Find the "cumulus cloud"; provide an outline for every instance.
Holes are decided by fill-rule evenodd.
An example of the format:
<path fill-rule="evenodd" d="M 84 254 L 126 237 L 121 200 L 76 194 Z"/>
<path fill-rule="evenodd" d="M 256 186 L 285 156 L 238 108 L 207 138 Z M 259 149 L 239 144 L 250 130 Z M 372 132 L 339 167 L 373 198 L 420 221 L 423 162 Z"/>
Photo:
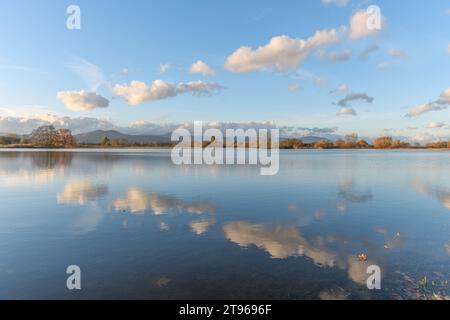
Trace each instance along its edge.
<path fill-rule="evenodd" d="M 172 65 L 168 64 L 160 64 L 160 73 L 161 75 L 165 73 L 170 67 Z"/>
<path fill-rule="evenodd" d="M 125 126 L 120 126 L 107 119 L 101 119 L 90 117 L 75 117 L 59 116 L 46 113 L 24 116 L 0 116 L 0 133 L 5 133 L 28 134 L 39 126 L 52 125 L 57 129 L 62 128 L 69 129 L 75 134 L 99 130 L 115 130 L 126 134 L 137 135 L 166 135 L 172 132 L 178 128 L 193 129 L 193 123 L 189 122 L 183 123 L 160 123 L 150 122 L 142 120 L 134 121 Z M 334 140 L 341 136 L 335 135 L 339 128 L 333 127 L 318 128 L 318 127 L 309 128 L 297 126 L 280 126 L 272 121 L 220 122 L 222 121 L 212 121 L 203 123 L 204 130 L 214 128 L 223 131 L 227 129 L 236 129 L 241 128 L 245 130 L 252 128 L 257 130 L 264 129 L 268 130 L 278 128 L 280 131 L 280 137 L 287 137 L 298 138 L 308 136 L 318 136 Z M 4 112 L 0 107 L 0 113 Z"/>
<path fill-rule="evenodd" d="M 75 112 L 88 111 L 98 108 L 105 108 L 109 106 L 109 100 L 100 95 L 95 92 L 90 92 L 82 90 L 80 91 L 61 91 L 57 93 L 57 99 L 61 100 L 66 107 L 70 110 Z"/>
<path fill-rule="evenodd" d="M 204 76 L 213 76 L 216 74 L 215 70 L 214 70 L 210 67 L 204 62 L 200 60 L 198 60 L 198 61 L 191 65 L 190 70 L 191 73 L 196 74 L 201 74 Z"/>
<path fill-rule="evenodd" d="M 434 111 L 439 111 L 447 109 L 450 105 L 450 87 L 443 92 L 442 92 L 438 99 L 434 101 L 420 105 L 416 107 L 407 114 L 406 113 L 406 117 L 416 117 L 429 112 Z"/>
<path fill-rule="evenodd" d="M 57 128 L 63 128 L 72 130 L 72 132 L 77 133 L 96 130 L 103 130 L 118 129 L 113 123 L 108 120 L 89 117 L 79 117 L 75 118 L 63 116 L 65 117 L 49 114 L 35 114 L 37 115 L 23 116 L 10 116 L 4 117 L 0 116 L 0 132 L 22 134 L 29 134 L 34 129 L 40 126 L 49 125 L 53 125 Z"/>
<path fill-rule="evenodd" d="M 298 68 L 300 63 L 310 55 L 313 50 L 319 49 L 331 44 L 339 42 L 339 37 L 338 33 L 335 29 L 318 31 L 311 37 L 305 40 L 292 38 L 285 35 L 273 37 L 269 43 L 254 50 L 252 48 L 244 46 L 238 49 L 228 57 L 225 63 L 225 69 L 232 72 L 239 73 L 253 72 L 272 68 L 278 71 L 294 70 Z"/>
<path fill-rule="evenodd" d="M 389 55 L 394 58 L 396 59 L 403 60 L 405 61 L 410 59 L 410 57 L 407 53 L 407 52 L 401 49 L 399 49 L 391 48 L 389 51 Z"/>
<path fill-rule="evenodd" d="M 344 7 L 345 6 L 349 3 L 349 0 L 321 0 L 321 2 L 328 5 L 329 4 L 334 4 L 340 7 Z"/>
<path fill-rule="evenodd" d="M 370 13 L 364 10 L 358 10 L 350 19 L 350 28 L 349 35 L 350 39 L 355 40 L 372 36 L 378 34 L 381 30 L 385 29 L 386 23 L 386 17 L 380 16 L 380 29 L 374 28 L 368 28 L 368 24 L 374 17 L 374 13 Z"/>
<path fill-rule="evenodd" d="M 431 129 L 439 129 L 444 127 L 445 125 L 445 123 L 443 122 L 430 122 L 426 127 L 426 128 Z"/>
<path fill-rule="evenodd" d="M 357 93 L 355 94 L 348 94 L 345 98 L 341 99 L 338 103 L 339 106 L 344 107 L 348 107 L 350 103 L 360 101 L 368 103 L 372 103 L 374 100 L 374 98 L 367 95 L 368 94 L 362 93 Z"/>
<path fill-rule="evenodd" d="M 216 83 L 209 83 L 201 81 L 195 81 L 184 83 L 180 83 L 176 85 L 168 83 L 162 80 L 155 80 L 151 85 L 135 80 L 133 80 L 129 85 L 125 84 L 121 85 L 118 84 L 114 86 L 113 91 L 118 96 L 126 99 L 129 104 L 135 106 L 145 102 L 149 102 L 161 100 L 177 96 L 177 95 L 190 92 L 195 95 L 208 95 L 220 90 L 222 87 Z"/>
<path fill-rule="evenodd" d="M 437 102 L 439 104 L 450 104 L 450 87 L 447 89 L 442 93 L 441 94 Z"/>
<path fill-rule="evenodd" d="M 357 114 L 355 110 L 351 108 L 347 107 L 342 107 L 337 114 L 337 116 L 357 116 Z"/>
<path fill-rule="evenodd" d="M 433 133 L 440 132 L 444 132 L 440 130 L 433 130 L 435 131 L 423 132 L 419 132 L 417 133 L 412 137 L 408 139 L 409 142 L 414 144 L 416 143 L 422 145 L 426 145 L 426 144 L 435 142 L 440 141 L 447 141 L 449 138 L 449 136 L 444 134 L 438 135 L 432 134 L 428 132 L 435 132 Z"/>
<path fill-rule="evenodd" d="M 328 62 L 339 62 L 346 61 L 350 59 L 352 55 L 352 51 L 350 49 L 342 52 L 332 52 L 328 53 L 327 58 Z"/>
<path fill-rule="evenodd" d="M 420 132 L 418 133 L 416 133 L 413 137 L 409 138 L 409 142 L 415 144 L 415 143 L 423 145 L 434 140 L 435 138 L 434 136 L 428 133 L 424 133 Z"/>
<path fill-rule="evenodd" d="M 331 140 L 335 140 L 341 137 L 336 134 L 339 129 L 338 127 L 326 127 L 322 128 L 314 127 L 310 128 L 297 126 L 279 126 L 277 127 L 280 131 L 280 136 L 284 138 L 301 138 L 311 136 L 315 136 L 325 138 Z"/>

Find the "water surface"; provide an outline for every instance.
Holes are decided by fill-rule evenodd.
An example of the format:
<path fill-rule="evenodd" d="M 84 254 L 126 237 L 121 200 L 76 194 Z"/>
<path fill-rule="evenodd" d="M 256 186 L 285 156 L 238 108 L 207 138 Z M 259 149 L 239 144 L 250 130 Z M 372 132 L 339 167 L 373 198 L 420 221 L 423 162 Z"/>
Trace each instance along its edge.
<path fill-rule="evenodd" d="M 447 294 L 447 281 L 450 277 L 450 153 L 427 151 L 285 151 L 281 153 L 279 175 L 262 177 L 257 166 L 174 166 L 168 150 L 34 151 L 2 150 L 0 154 L 0 299 L 83 298 L 158 299 L 416 299 L 436 293 Z M 66 267 L 77 264 L 82 269 L 82 291 L 69 291 L 66 287 Z M 371 291 L 366 288 L 366 267 L 375 264 L 382 268 L 382 290 Z M 360 253 L 367 254 L 367 262 L 357 260 Z"/>

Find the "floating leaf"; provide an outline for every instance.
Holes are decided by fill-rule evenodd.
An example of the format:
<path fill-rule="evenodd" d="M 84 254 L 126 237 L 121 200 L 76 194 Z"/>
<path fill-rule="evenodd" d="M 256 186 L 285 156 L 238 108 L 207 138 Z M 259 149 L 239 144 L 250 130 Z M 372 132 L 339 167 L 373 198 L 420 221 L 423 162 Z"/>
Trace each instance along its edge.
<path fill-rule="evenodd" d="M 163 276 L 163 277 L 160 278 L 156 283 L 158 287 L 162 288 L 168 286 L 171 281 L 172 280 L 168 278 Z"/>

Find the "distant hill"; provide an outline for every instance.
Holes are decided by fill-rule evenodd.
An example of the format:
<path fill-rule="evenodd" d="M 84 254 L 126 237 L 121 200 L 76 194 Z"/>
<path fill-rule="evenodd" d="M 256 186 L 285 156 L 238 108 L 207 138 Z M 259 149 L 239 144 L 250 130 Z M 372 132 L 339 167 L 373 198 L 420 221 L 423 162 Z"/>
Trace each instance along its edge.
<path fill-rule="evenodd" d="M 79 144 L 99 144 L 101 140 L 105 137 L 111 140 L 113 139 L 117 141 L 124 139 L 127 143 L 132 144 L 142 144 L 165 143 L 170 143 L 170 135 L 134 135 L 124 134 L 114 130 L 104 131 L 100 130 L 90 132 L 78 134 L 74 136 Z"/>
<path fill-rule="evenodd" d="M 303 143 L 308 144 L 313 144 L 321 140 L 325 140 L 329 141 L 329 139 L 321 137 L 313 136 L 308 136 L 300 138 L 301 139 Z"/>
<path fill-rule="evenodd" d="M 134 135 L 126 134 L 113 130 L 104 131 L 103 129 L 95 131 L 73 135 L 79 144 L 99 144 L 101 140 L 105 137 L 111 140 L 113 139 L 117 141 L 123 139 L 129 144 L 142 144 L 165 143 L 169 143 L 172 141 L 170 139 L 171 135 L 170 133 L 162 135 Z M 322 137 L 312 136 L 308 136 L 300 138 L 305 144 L 313 144 L 321 140 L 330 140 Z"/>

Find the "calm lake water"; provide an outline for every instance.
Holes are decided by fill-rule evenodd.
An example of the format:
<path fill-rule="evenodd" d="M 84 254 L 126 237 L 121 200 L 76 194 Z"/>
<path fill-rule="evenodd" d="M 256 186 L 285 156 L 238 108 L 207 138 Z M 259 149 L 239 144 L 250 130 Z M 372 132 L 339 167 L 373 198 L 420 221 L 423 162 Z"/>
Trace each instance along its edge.
<path fill-rule="evenodd" d="M 447 281 L 450 277 L 450 153 L 427 151 L 281 151 L 279 175 L 262 177 L 257 166 L 176 166 L 172 164 L 169 151 L 160 150 L 96 151 L 58 152 L 2 150 L 0 154 L 0 299 L 82 298 L 157 299 L 414 299 L 434 293 L 449 294 Z M 69 291 L 66 287 L 68 265 L 79 265 L 82 273 L 82 291 Z M 366 286 L 368 265 L 379 265 L 382 271 L 382 290 L 369 291 Z M 360 253 L 367 254 L 367 262 L 357 260 Z"/>

